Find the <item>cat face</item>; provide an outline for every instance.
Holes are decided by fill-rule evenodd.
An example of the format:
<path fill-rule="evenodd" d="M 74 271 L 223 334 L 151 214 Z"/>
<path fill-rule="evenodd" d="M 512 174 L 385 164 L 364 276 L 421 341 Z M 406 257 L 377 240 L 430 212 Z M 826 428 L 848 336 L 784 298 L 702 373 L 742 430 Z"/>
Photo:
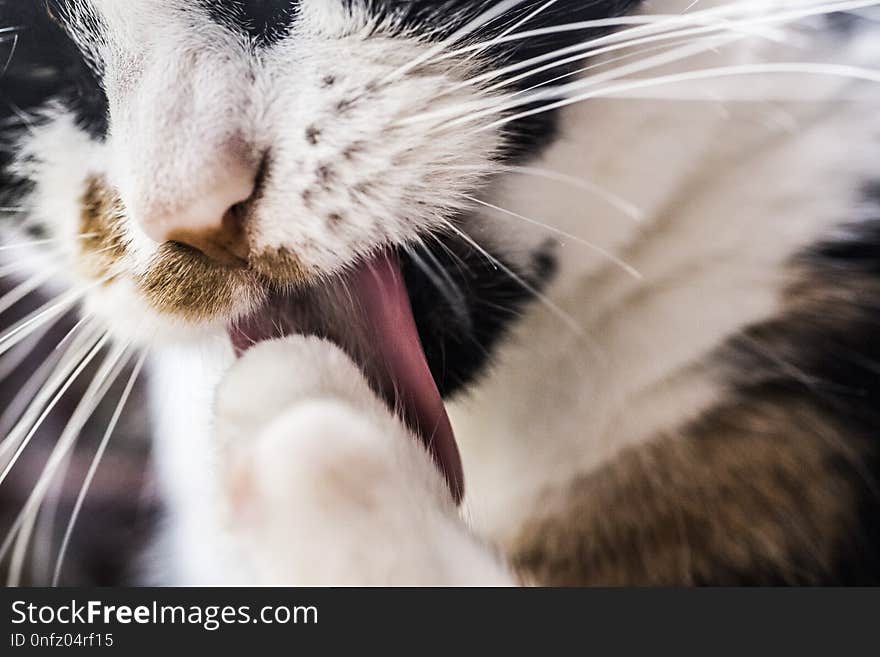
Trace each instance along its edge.
<path fill-rule="evenodd" d="M 380 0 L 52 0 L 45 2 L 0 1 L 3 26 L 16 27 L 14 49 L 1 81 L 6 203 L 23 209 L 14 230 L 25 230 L 53 244 L 52 260 L 82 295 L 85 307 L 124 339 L 147 342 L 222 330 L 258 315 L 279 317 L 277 305 L 297 302 L 299 317 L 343 315 L 329 290 L 343 290 L 346 272 L 379 253 L 392 252 L 401 262 L 429 361 L 448 359 L 440 387 L 450 388 L 469 377 L 448 362 L 480 363 L 486 346 L 551 270 L 546 252 L 532 253 L 534 266 L 517 269 L 484 233 L 476 241 L 465 227 L 474 199 L 508 161 L 533 156 L 553 138 L 554 115 L 548 112 L 504 122 L 523 108 L 503 109 L 512 96 L 566 74 L 566 67 L 539 67 L 558 51 L 597 33 L 586 28 L 555 33 L 546 27 L 624 15 L 636 1 L 454 0 L 444 2 Z M 300 320 L 325 326 L 337 320 Z"/>

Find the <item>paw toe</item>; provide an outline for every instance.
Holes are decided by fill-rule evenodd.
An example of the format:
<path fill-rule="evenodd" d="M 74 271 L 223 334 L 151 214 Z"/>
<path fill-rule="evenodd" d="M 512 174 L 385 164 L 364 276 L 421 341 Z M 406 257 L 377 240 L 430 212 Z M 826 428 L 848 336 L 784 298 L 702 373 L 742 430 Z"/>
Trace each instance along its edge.
<path fill-rule="evenodd" d="M 293 336 L 262 343 L 249 350 L 230 370 L 218 388 L 215 408 L 216 430 L 221 440 L 256 434 L 281 414 L 302 400 L 323 398 L 344 400 L 355 407 L 368 408 L 375 406 L 377 402 L 359 368 L 343 351 L 331 343 L 314 337 Z"/>

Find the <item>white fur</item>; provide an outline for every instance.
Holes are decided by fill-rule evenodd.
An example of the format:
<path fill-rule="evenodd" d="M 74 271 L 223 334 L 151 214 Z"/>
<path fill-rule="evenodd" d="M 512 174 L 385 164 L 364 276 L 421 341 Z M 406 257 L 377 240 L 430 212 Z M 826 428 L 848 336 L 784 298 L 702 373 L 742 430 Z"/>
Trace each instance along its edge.
<path fill-rule="evenodd" d="M 93 12 L 108 26 L 102 38 L 82 45 L 101 63 L 112 118 L 107 142 L 95 145 L 75 127 L 72 116 L 56 111 L 22 141 L 22 154 L 28 158 L 24 173 L 38 184 L 32 217 L 66 241 L 65 255 L 75 268 L 79 206 L 87 177 L 101 176 L 119 191 L 129 219 L 125 224 L 126 258 L 117 268 L 121 276 L 88 299 L 88 309 L 112 326 L 118 337 L 141 344 L 201 337 L 221 332 L 224 321 L 191 326 L 148 310 L 131 283 L 150 268 L 161 244 L 150 237 L 175 226 L 196 229 L 211 222 L 205 212 L 222 212 L 239 197 L 249 171 L 255 177 L 264 155 L 272 159 L 271 173 L 262 190 L 257 216 L 249 221 L 252 251 L 261 252 L 294 245 L 298 262 L 314 275 L 329 276 L 385 245 L 417 241 L 425 230 L 441 228 L 454 212 L 468 205 L 463 197 L 493 173 L 492 161 L 501 143 L 497 130 L 475 135 L 431 125 L 404 126 L 399 119 L 431 108 L 453 106 L 480 95 L 474 89 L 455 90 L 469 71 L 465 66 L 448 67 L 429 74 L 411 75 L 362 97 L 369 87 L 430 49 L 414 38 L 383 38 L 381 29 L 359 12 L 329 11 L 323 0 L 304 2 L 295 33 L 275 49 L 256 57 L 243 39 L 211 22 L 189 3 L 139 0 L 122 6 L 112 2 L 77 3 L 71 11 L 83 25 Z M 253 299 L 243 293 L 232 313 L 239 316 L 253 310 Z M 313 126 L 321 131 L 320 144 L 308 145 L 305 132 Z M 182 15 L 199 22 L 203 30 L 187 30 Z M 337 104 L 355 99 L 342 117 Z M 356 145 L 356 154 L 349 161 L 341 153 Z M 327 182 L 317 180 L 323 167 L 331 172 Z M 323 79 L 333 76 L 333 88 L 323 88 Z M 369 188 L 369 193 L 356 193 L 360 183 Z M 331 227 L 330 214 L 342 219 Z M 180 226 L 184 215 L 191 225 Z"/>
<path fill-rule="evenodd" d="M 502 348 L 488 378 L 450 409 L 464 458 L 468 491 L 464 512 L 483 539 L 474 538 L 457 515 L 429 457 L 374 397 L 353 365 L 330 345 L 300 338 L 259 346 L 229 372 L 233 353 L 217 326 L 201 327 L 184 341 L 155 349 L 153 384 L 160 473 L 171 506 L 169 543 L 173 564 L 162 580 L 175 583 L 406 584 L 505 583 L 509 578 L 482 540 L 505 547 L 547 488 L 604 464 L 627 445 L 638 444 L 697 415 L 721 394 L 705 357 L 728 337 L 779 310 L 783 265 L 793 254 L 850 217 L 859 184 L 877 166 L 877 93 L 869 86 L 835 78 L 769 77 L 743 80 L 751 97 L 791 97 L 808 83 L 811 102 L 703 101 L 708 86 L 676 86 L 667 93 L 690 99 L 593 100 L 564 110 L 560 138 L 532 166 L 583 179 L 638 206 L 643 219 L 636 221 L 596 194 L 526 173 L 502 176 L 481 198 L 549 226 L 548 230 L 484 208 L 466 229 L 522 264 L 549 238 L 559 239 L 560 271 L 544 303 L 535 303 Z M 304 245 L 303 258 L 324 273 L 383 243 L 413 240 L 425 226 L 436 226 L 476 188 L 482 176 L 461 175 L 470 166 L 491 173 L 490 157 L 497 145 L 497 134 L 402 128 L 389 132 L 388 118 L 421 112 L 449 77 L 404 79 L 340 123 L 329 109 L 346 91 L 387 74 L 427 48 L 413 40 L 364 39 L 364 16 L 351 16 L 325 0 L 307 0 L 297 35 L 260 61 L 251 61 L 240 43 L 209 28 L 202 34 L 181 33 L 166 9 L 146 0 L 126 3 L 98 2 L 119 40 L 99 45 L 106 64 L 115 125 L 107 145 L 77 147 L 88 166 L 112 176 L 133 216 L 177 211 L 215 183 L 231 142 L 243 136 L 256 150 L 272 145 L 277 171 L 267 185 L 259 231 L 260 246 Z M 845 49 L 814 34 L 805 49 L 756 38 L 651 74 L 750 62 L 802 60 L 856 64 L 878 61 L 875 33 Z M 75 206 L 75 196 L 52 197 L 58 189 L 75 189 L 85 172 L 45 155 L 52 149 L 35 141 L 42 164 L 34 210 L 62 232 Z M 123 316 L 122 336 L 168 341 L 167 323 L 145 313 L 126 289 L 90 298 L 90 309 L 109 320 Z M 330 163 L 337 169 L 333 188 L 316 196 L 311 211 L 300 200 L 318 165 Z M 157 248 L 131 221 L 131 271 L 141 271 Z M 347 167 L 335 156 L 353 140 L 367 143 L 362 159 Z M 331 233 L 317 215 L 343 211 L 351 217 L 342 233 Z M 61 116 L 40 138 L 79 139 Z M 372 181 L 376 194 L 354 202 L 343 192 L 361 180 Z M 322 127 L 322 144 L 310 149 L 302 137 L 311 123 Z M 667 0 L 651 3 L 652 11 L 672 13 L 690 3 Z M 623 259 L 642 274 L 638 281 L 599 251 Z M 338 78 L 333 90 L 320 90 L 320 80 L 330 73 Z M 560 238 L 560 231 L 578 236 L 601 250 Z M 475 100 L 464 95 L 443 102 Z"/>
<path fill-rule="evenodd" d="M 215 433 L 226 451 L 225 494 L 231 532 L 242 551 L 242 559 L 253 568 L 253 582 L 265 584 L 328 585 L 427 585 L 510 584 L 512 579 L 486 549 L 471 536 L 457 513 L 447 485 L 420 445 L 373 394 L 357 368 L 338 348 L 317 339 L 294 338 L 258 345 L 235 366 L 218 390 Z"/>
<path fill-rule="evenodd" d="M 715 373 L 704 364 L 709 353 L 743 328 L 772 316 L 778 309 L 789 258 L 854 217 L 862 182 L 871 176 L 880 155 L 877 86 L 832 78 L 786 76 L 750 81 L 783 97 L 807 83 L 818 102 L 790 103 L 628 100 L 597 100 L 565 110 L 563 136 L 535 166 L 585 178 L 640 207 L 644 220 L 635 223 L 607 204 L 583 194 L 564 196 L 562 185 L 525 176 L 511 176 L 495 189 L 496 204 L 579 236 L 617 255 L 642 274 L 640 281 L 574 241 L 561 246 L 561 271 L 548 296 L 585 331 L 579 336 L 545 308 L 536 306 L 499 355 L 489 379 L 473 394 L 450 409 L 464 454 L 469 506 L 476 523 L 500 544 L 510 541 L 546 489 L 601 466 L 627 446 L 637 444 L 695 418 L 723 393 Z M 787 60 L 840 61 L 869 65 L 879 54 L 875 35 L 868 35 L 843 52 L 836 43 L 815 38 L 808 58 L 801 50 L 754 41 L 688 63 L 686 69 L 736 62 Z M 522 225 L 519 232 L 542 240 L 542 231 Z M 501 225 L 500 234 L 511 220 L 493 216 L 480 218 Z M 853 92 L 860 100 L 839 103 Z"/>

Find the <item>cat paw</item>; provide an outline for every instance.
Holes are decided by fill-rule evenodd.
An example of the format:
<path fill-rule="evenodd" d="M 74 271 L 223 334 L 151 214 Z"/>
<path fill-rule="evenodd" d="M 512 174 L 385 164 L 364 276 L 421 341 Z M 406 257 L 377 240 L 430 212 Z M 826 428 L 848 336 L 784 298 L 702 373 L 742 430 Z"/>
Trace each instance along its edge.
<path fill-rule="evenodd" d="M 293 337 L 257 345 L 235 366 L 221 386 L 217 400 L 217 431 L 224 445 L 231 526 L 249 560 L 256 583 L 300 585 L 426 585 L 505 584 L 510 580 L 493 555 L 472 536 L 460 517 L 444 479 L 421 444 L 372 392 L 357 366 L 337 347 L 314 338 Z"/>
<path fill-rule="evenodd" d="M 233 444 L 243 437 L 256 435 L 268 424 L 292 406 L 309 400 L 328 399 L 344 401 L 370 415 L 387 414 L 380 401 L 376 398 L 359 368 L 343 351 L 330 342 L 314 337 L 291 336 L 286 338 L 263 342 L 248 350 L 226 375 L 217 390 L 215 408 L 216 423 L 215 434 L 223 443 Z"/>

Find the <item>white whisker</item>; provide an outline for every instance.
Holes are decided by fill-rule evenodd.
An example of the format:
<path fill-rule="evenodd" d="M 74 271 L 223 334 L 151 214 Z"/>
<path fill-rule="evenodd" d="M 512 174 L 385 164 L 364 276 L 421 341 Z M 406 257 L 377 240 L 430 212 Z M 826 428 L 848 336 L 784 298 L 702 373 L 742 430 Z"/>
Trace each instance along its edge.
<path fill-rule="evenodd" d="M 469 235 L 450 222 L 443 224 L 465 241 L 490 263 L 494 267 L 509 277 L 544 305 L 571 330 L 579 337 L 586 337 L 583 327 L 569 314 L 563 310 L 548 297 L 487 251 L 481 246 Z"/>
<path fill-rule="evenodd" d="M 493 171 L 508 173 L 528 175 L 568 185 L 598 197 L 633 221 L 640 222 L 644 220 L 644 212 L 631 202 L 588 180 L 547 169 L 532 166 L 506 165 L 492 165 Z M 483 167 L 472 165 L 455 165 L 447 168 L 451 170 L 483 170 Z"/>
<path fill-rule="evenodd" d="M 72 328 L 68 332 L 58 343 L 55 348 L 56 351 L 62 349 L 72 338 L 85 323 L 91 321 L 92 315 L 90 314 L 85 314 L 80 320 L 76 322 Z"/>
<path fill-rule="evenodd" d="M 774 40 L 785 40 L 782 35 L 771 30 L 764 30 L 762 26 L 788 22 L 831 11 L 847 11 L 877 4 L 877 0 L 851 0 L 823 4 L 817 7 L 766 15 L 758 19 L 725 19 L 727 15 L 745 11 L 745 7 L 737 4 L 721 6 L 686 15 L 674 14 L 651 14 L 602 19 L 552 26 L 495 39 L 488 45 L 496 45 L 510 41 L 530 39 L 567 32 L 591 30 L 629 25 L 636 26 L 571 45 L 476 77 L 471 81 L 482 81 L 573 53 L 582 53 L 586 50 L 591 51 L 571 60 L 563 60 L 550 66 L 588 57 L 661 39 L 737 30 Z M 451 53 L 447 56 L 453 56 L 482 48 L 483 44 L 476 44 Z M 607 48 L 597 48 L 607 44 L 614 44 Z M 748 3 L 750 8 L 756 8 L 754 3 Z M 681 28 L 695 25 L 700 27 Z"/>
<path fill-rule="evenodd" d="M 611 252 L 582 238 L 547 224 L 470 196 L 464 197 L 472 202 L 501 214 L 515 218 L 581 244 L 618 267 L 637 280 L 642 280 L 643 276 L 640 272 Z"/>
<path fill-rule="evenodd" d="M 58 272 L 60 268 L 56 267 L 37 274 L 15 287 L 0 298 L 0 316 L 8 310 L 37 290 Z"/>
<path fill-rule="evenodd" d="M 545 4 L 535 10 L 503 31 L 497 39 L 502 39 L 513 33 L 521 27 L 527 24 L 558 2 L 558 0 L 548 0 Z M 466 59 L 471 59 L 500 42 L 494 39 L 483 44 L 478 48 L 473 50 Z"/>
<path fill-rule="evenodd" d="M 109 341 L 109 334 L 105 335 L 96 343 L 72 374 L 66 380 L 25 436 L 0 474 L 0 487 L 4 483 L 13 468 L 43 423 L 73 384 Z M 0 454 L 8 449 L 8 444 L 11 444 L 11 435 L 4 439 Z"/>
<path fill-rule="evenodd" d="M 72 371 L 74 366 L 84 357 L 93 344 L 93 341 L 84 347 L 92 334 L 97 341 L 97 330 L 81 334 L 66 351 L 52 352 L 24 383 L 0 416 L 0 435 L 5 436 L 0 442 L 0 464 L 6 463 L 1 456 L 18 445 L 18 439 L 37 418 L 41 409 L 57 388 L 50 385 L 44 386 L 52 374 L 56 373 L 58 384 Z"/>
<path fill-rule="evenodd" d="M 86 497 L 114 432 L 135 385 L 146 362 L 147 354 L 143 353 L 137 362 L 116 407 L 112 417 L 103 436 L 80 490 L 64 534 L 55 566 L 52 582 L 53 588 L 58 586 L 64 561 L 75 526 L 79 517 Z"/>
<path fill-rule="evenodd" d="M 29 254 L 23 257 L 19 255 L 12 261 L 0 267 L 0 279 L 7 278 L 29 269 L 36 269 L 43 266 L 46 261 L 47 252 L 42 250 L 40 254 Z M 52 256 L 51 251 L 48 255 Z"/>
<path fill-rule="evenodd" d="M 9 54 L 5 61 L 4 65 L 0 71 L 0 77 L 6 74 L 13 60 L 13 58 L 16 53 L 19 42 L 19 35 L 15 33 L 12 38 L 12 43 Z"/>
<path fill-rule="evenodd" d="M 729 44 L 742 39 L 742 35 L 736 34 L 693 43 L 625 65 L 614 68 L 606 72 L 593 75 L 573 83 L 552 89 L 522 95 L 495 103 L 492 107 L 443 123 L 442 128 L 447 129 L 471 122 L 519 107 L 560 97 L 565 98 L 575 90 L 580 90 L 616 80 L 622 77 L 686 60 L 723 45 Z M 500 123 L 492 122 L 482 128 L 497 127 Z"/>
<path fill-rule="evenodd" d="M 50 238 L 21 243 L 0 245 L 0 252 L 5 251 L 16 250 L 67 242 L 72 239 L 77 240 L 81 240 L 92 239 L 100 236 L 94 233 L 85 233 L 72 238 Z"/>
<path fill-rule="evenodd" d="M 589 48 L 601 43 L 614 42 L 627 39 L 634 33 L 645 33 L 666 29 L 670 23 L 689 24 L 697 22 L 690 19 L 682 21 L 680 16 L 672 15 L 649 14 L 599 19 L 556 25 L 493 38 L 487 42 L 471 44 L 446 54 L 437 60 L 443 60 L 504 44 L 573 32 L 584 32 L 618 27 L 637 26 L 610 34 L 605 34 L 540 56 L 540 61 L 546 61 L 552 57 L 573 52 L 577 49 Z M 526 61 L 537 63 L 537 57 Z"/>
<path fill-rule="evenodd" d="M 416 265 L 428 278 L 446 300 L 450 307 L 455 310 L 466 308 L 467 304 L 461 289 L 425 246 L 423 251 L 433 263 L 433 267 L 428 264 L 419 254 L 416 248 L 406 248 L 408 255 Z M 470 323 L 470 317 L 468 312 L 458 313 L 466 323 Z"/>
<path fill-rule="evenodd" d="M 706 17 L 719 12 L 719 7 L 682 16 L 667 17 L 660 26 L 660 34 L 655 24 L 634 28 L 558 50 L 548 55 L 542 55 L 543 61 L 574 52 L 579 54 L 535 70 L 544 70 L 619 49 L 653 43 L 659 40 L 716 33 L 719 40 L 734 41 L 754 34 L 756 29 L 771 25 L 791 23 L 801 19 L 834 11 L 845 11 L 877 4 L 876 0 L 850 0 L 822 4 L 811 7 L 783 10 L 753 18 L 708 22 Z M 456 116 L 440 127 L 447 128 L 519 107 L 566 97 L 577 91 L 630 74 L 661 66 L 716 48 L 724 43 L 714 43 L 688 53 L 690 47 L 650 59 L 597 76 L 589 77 L 567 85 L 532 94 L 524 94 L 512 101 L 510 96 L 490 98 L 465 104 L 458 108 L 446 108 L 414 115 L 400 121 L 404 125 Z M 459 85 L 464 86 L 487 81 L 538 62 L 539 58 L 534 58 L 528 62 L 522 62 L 477 76 Z M 677 31 L 668 31 L 669 24 L 678 25 L 697 22 L 701 27 Z M 516 78 L 497 84 L 494 89 L 534 73 L 527 71 Z M 626 36 L 631 33 L 644 34 L 648 32 L 652 36 L 636 39 Z M 598 49 L 594 46 L 609 43 L 617 44 Z M 463 116 L 463 107 L 468 107 L 472 113 Z M 751 7 L 756 3 L 742 3 Z M 692 18 L 699 17 L 699 22 Z"/>
<path fill-rule="evenodd" d="M 505 0 L 491 9 L 484 12 L 457 30 L 450 36 L 437 45 L 431 48 L 405 65 L 391 72 L 380 81 L 380 85 L 385 85 L 412 70 L 434 59 L 441 53 L 470 34 L 525 2 L 527 0 Z"/>
<path fill-rule="evenodd" d="M 497 128 L 511 122 L 578 103 L 595 98 L 612 97 L 617 94 L 683 82 L 742 76 L 786 74 L 839 77 L 875 83 L 880 83 L 880 71 L 856 66 L 807 62 L 790 62 L 718 67 L 624 82 L 561 100 L 554 103 L 506 117 L 476 129 L 477 132 Z"/>
<path fill-rule="evenodd" d="M 0 357 L 0 381 L 3 381 L 20 367 L 24 361 L 28 359 L 33 351 L 40 342 L 53 327 L 54 323 L 50 322 L 40 327 L 34 331 L 24 340 L 12 350 Z M 0 422 L 0 427 L 2 427 L 2 422 Z"/>
<path fill-rule="evenodd" d="M 29 333 L 46 322 L 54 319 L 68 310 L 76 303 L 90 290 L 102 284 L 113 277 L 113 273 L 103 278 L 83 287 L 61 295 L 48 302 L 15 324 L 0 336 L 0 356 L 26 338 Z"/>
<path fill-rule="evenodd" d="M 706 51 L 714 50 L 727 43 L 732 43 L 737 39 L 725 40 L 729 36 L 752 37 L 756 36 L 777 42 L 790 41 L 776 30 L 761 29 L 757 27 L 730 23 L 673 31 L 625 41 L 600 48 L 595 48 L 533 68 L 527 68 L 524 72 L 510 78 L 504 79 L 486 88 L 486 93 L 506 88 L 520 81 L 548 71 L 620 51 L 629 51 L 636 47 L 647 46 L 639 52 L 629 52 L 613 58 L 603 57 L 601 61 L 577 71 L 556 78 L 562 79 L 600 67 L 604 67 L 616 61 L 621 61 L 662 49 L 702 42 L 707 44 Z M 535 85 L 532 89 L 547 85 Z"/>
<path fill-rule="evenodd" d="M 713 35 L 699 37 L 695 39 L 691 38 L 666 41 L 637 50 L 612 57 L 604 57 L 598 62 L 559 75 L 526 88 L 510 93 L 508 97 L 512 99 L 539 89 L 551 86 L 563 80 L 579 77 L 594 70 L 605 68 L 618 63 L 642 57 L 650 53 L 665 51 L 697 41 L 704 41 L 718 38 Z M 583 58 L 579 56 L 553 63 L 546 68 L 547 70 L 578 61 Z M 500 88 L 506 86 L 518 80 L 505 80 L 493 86 Z M 529 75 L 542 72 L 545 67 L 532 71 L 528 71 Z"/>
<path fill-rule="evenodd" d="M 14 548 L 8 575 L 7 585 L 12 587 L 19 586 L 27 548 L 38 512 L 55 477 L 74 445 L 84 425 L 94 412 L 112 382 L 120 373 L 125 363 L 124 358 L 128 351 L 128 346 L 113 348 L 103 361 L 100 368 L 73 413 L 51 453 L 44 469 L 0 549 L 0 562 L 5 558 L 14 540 Z M 99 345 L 109 339 L 106 334 Z"/>
<path fill-rule="evenodd" d="M 705 38 L 695 43 L 689 40 L 682 46 L 656 56 L 640 60 L 631 64 L 614 68 L 604 73 L 594 75 L 570 84 L 552 88 L 540 92 L 526 93 L 518 92 L 512 95 L 493 96 L 466 104 L 474 110 L 469 114 L 462 114 L 461 109 L 457 107 L 447 108 L 426 112 L 408 117 L 400 121 L 401 125 L 406 125 L 440 119 L 449 118 L 447 122 L 439 124 L 440 128 L 450 128 L 462 124 L 470 123 L 482 118 L 492 116 L 517 107 L 533 104 L 540 101 L 563 97 L 573 89 L 593 86 L 602 82 L 615 80 L 627 74 L 635 73 L 683 60 L 711 50 L 725 43 L 731 43 L 743 37 L 738 34 L 733 36 L 721 36 L 711 39 Z M 666 34 L 643 41 L 640 45 L 652 43 Z M 585 58 L 582 56 L 570 59 L 567 63 Z M 510 85 L 514 79 L 499 84 Z M 520 78 L 532 73 L 525 73 Z"/>

